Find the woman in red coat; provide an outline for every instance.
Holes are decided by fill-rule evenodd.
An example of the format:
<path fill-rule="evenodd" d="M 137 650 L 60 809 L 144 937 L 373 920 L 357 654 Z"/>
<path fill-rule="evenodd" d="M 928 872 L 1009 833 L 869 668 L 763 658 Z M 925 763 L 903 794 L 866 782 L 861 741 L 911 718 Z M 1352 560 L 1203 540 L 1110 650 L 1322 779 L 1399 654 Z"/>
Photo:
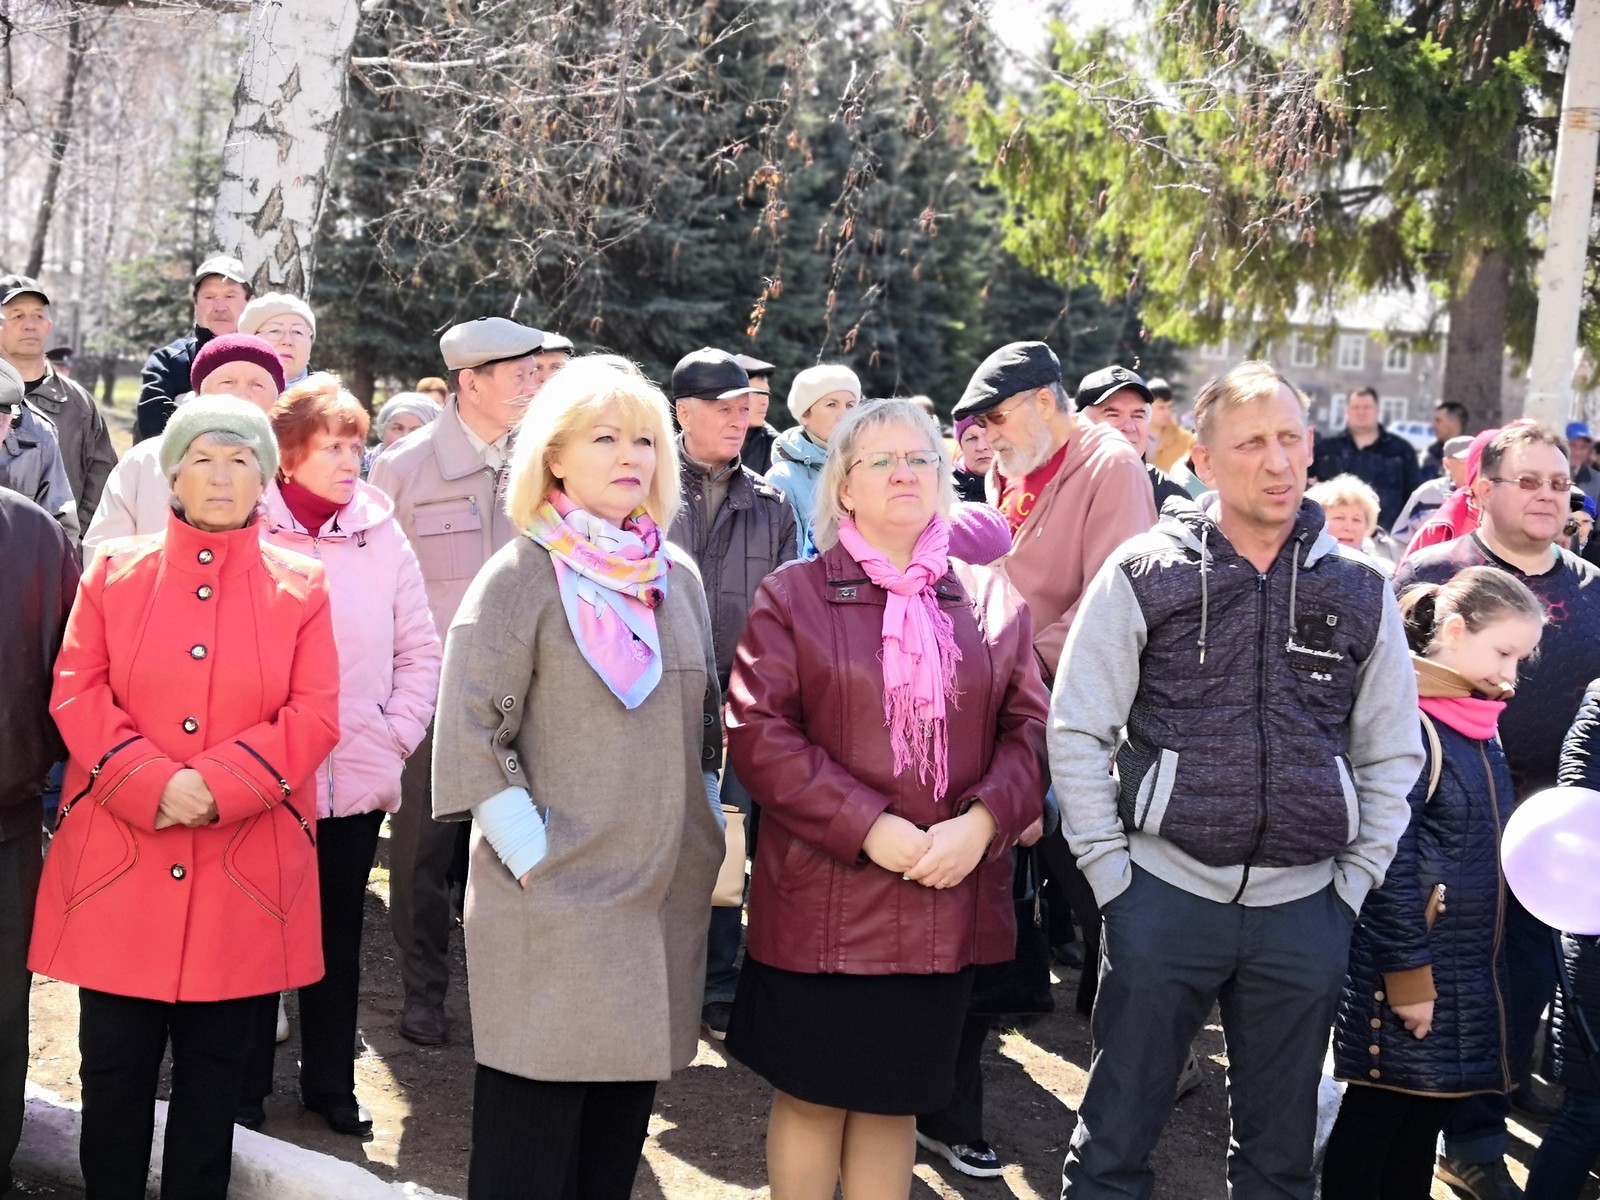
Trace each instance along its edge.
<path fill-rule="evenodd" d="M 748 949 L 727 1034 L 727 1049 L 775 1086 L 766 1153 L 773 1200 L 826 1200 L 841 1182 L 846 1199 L 908 1195 L 914 1154 L 914 1114 L 939 1110 L 950 1101 L 974 964 L 1010 960 L 1016 944 L 1010 849 L 1042 816 L 1045 690 L 1039 677 L 1026 610 L 999 575 L 948 558 L 953 473 L 935 425 L 909 401 L 889 399 L 854 410 L 835 430 L 818 486 L 815 533 L 820 557 L 783 566 L 762 582 L 737 651 L 727 710 L 729 758 L 763 813 L 749 903 Z"/>
<path fill-rule="evenodd" d="M 338 741 L 338 667 L 323 569 L 313 561 L 261 543 L 254 522 L 265 482 L 276 468 L 277 449 L 264 414 L 233 397 L 199 397 L 179 409 L 165 430 L 159 458 L 175 494 L 165 535 L 106 543 L 83 580 L 57 663 L 52 710 L 70 754 L 57 830 L 43 873 L 29 966 L 38 973 L 80 985 L 83 1119 L 80 1159 L 90 1200 L 136 1200 L 146 1193 L 159 1066 L 170 1037 L 174 1064 L 162 1174 L 162 1197 L 224 1200 L 229 1184 L 234 1110 L 255 998 L 313 982 L 322 975 L 312 774 Z"/>

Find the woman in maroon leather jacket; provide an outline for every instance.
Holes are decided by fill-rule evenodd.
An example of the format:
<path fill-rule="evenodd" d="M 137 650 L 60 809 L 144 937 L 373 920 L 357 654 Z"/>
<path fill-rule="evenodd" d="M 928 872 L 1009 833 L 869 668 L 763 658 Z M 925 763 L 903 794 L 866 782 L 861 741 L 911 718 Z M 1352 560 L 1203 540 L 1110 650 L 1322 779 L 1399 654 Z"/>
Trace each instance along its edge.
<path fill-rule="evenodd" d="M 726 709 L 730 759 L 764 813 L 750 893 L 747 957 L 730 1023 L 727 1050 L 774 1084 L 767 1162 L 774 1200 L 823 1200 L 842 1181 L 846 1199 L 909 1194 L 915 1115 L 948 1103 L 973 965 L 1008 960 L 1016 948 L 1009 849 L 1041 816 L 1045 691 L 1038 675 L 1027 610 L 1000 576 L 946 557 L 953 473 L 935 425 L 908 401 L 881 401 L 855 410 L 835 432 L 817 493 L 817 559 L 787 564 L 762 583 L 738 648 Z"/>

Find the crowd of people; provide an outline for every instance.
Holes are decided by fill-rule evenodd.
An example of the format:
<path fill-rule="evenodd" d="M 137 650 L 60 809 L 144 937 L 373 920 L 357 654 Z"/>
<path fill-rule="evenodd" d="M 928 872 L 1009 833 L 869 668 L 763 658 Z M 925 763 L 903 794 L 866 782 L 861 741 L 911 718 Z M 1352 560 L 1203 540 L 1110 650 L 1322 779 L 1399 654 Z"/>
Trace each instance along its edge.
<path fill-rule="evenodd" d="M 1000 1175 L 1006 1149 L 987 1140 L 980 1062 L 985 1039 L 1041 959 L 1019 954 L 1041 888 L 1057 897 L 1059 961 L 1083 966 L 1075 1002 L 1093 1032 L 1090 1071 L 1063 1170 L 1064 1198 L 1150 1197 L 1152 1153 L 1175 1102 L 1202 1076 L 1193 1040 L 1218 1008 L 1228 1053 L 1229 1191 L 1237 1197 L 1422 1200 L 1436 1176 L 1472 1200 L 1522 1196 L 1504 1164 L 1512 1107 L 1551 1121 L 1525 1194 L 1572 1200 L 1600 1152 L 1600 942 L 1546 928 L 1505 887 L 1498 841 L 1516 803 L 1555 783 L 1600 786 L 1600 591 L 1587 428 L 1520 421 L 1470 434 L 1459 406 L 1441 404 L 1426 457 L 1380 426 L 1375 393 L 1351 396 L 1343 433 L 1317 440 L 1301 392 L 1267 362 L 1243 362 L 1200 387 L 1182 415 L 1166 382 L 1111 364 L 1071 384 L 1044 342 L 1012 342 L 977 364 L 944 432 L 927 397 L 870 399 L 848 364 L 819 363 L 788 382 L 789 429 L 767 424 L 775 366 L 713 347 L 688 352 L 661 383 L 625 359 L 499 316 L 457 323 L 438 342 L 443 372 L 369 410 L 314 362 L 318 317 L 299 297 L 253 293 L 243 263 L 219 256 L 195 273 L 193 331 L 153 354 L 143 374 L 134 448 L 118 461 L 97 404 L 48 354 L 50 298 L 33 279 L 0 280 L 0 591 L 14 620 L 0 655 L 8 746 L 0 776 L 0 1162 L 21 1133 L 30 971 L 78 985 L 83 1113 L 80 1159 L 91 1200 L 144 1196 L 161 1060 L 173 1056 L 160 1192 L 170 1200 L 225 1197 L 235 1125 L 263 1126 L 287 991 L 298 988 L 300 1102 L 341 1134 L 371 1133 L 354 1074 L 365 889 L 388 822 L 389 914 L 405 994 L 398 1033 L 420 1046 L 446 1043 L 451 928 L 463 923 L 475 1062 L 469 1197 L 628 1197 L 660 1084 L 709 1036 L 772 1085 L 766 1168 L 775 1200 L 907 1196 L 918 1145 L 971 1177 Z M 1324 1155 L 1315 1153 L 1319 1082 L 1329 1045 L 1345 1095 Z M 1548 1009 L 1557 1107 L 1532 1094 L 1536 1032 Z"/>

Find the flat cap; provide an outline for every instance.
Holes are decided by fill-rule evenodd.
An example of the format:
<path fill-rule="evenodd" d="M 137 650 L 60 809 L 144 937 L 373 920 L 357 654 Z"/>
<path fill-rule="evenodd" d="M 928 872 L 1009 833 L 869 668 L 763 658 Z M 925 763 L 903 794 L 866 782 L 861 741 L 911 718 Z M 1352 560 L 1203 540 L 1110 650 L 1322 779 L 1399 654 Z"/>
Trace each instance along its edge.
<path fill-rule="evenodd" d="M 51 302 L 47 294 L 36 280 L 26 276 L 14 274 L 0 278 L 0 305 L 6 304 L 24 295 L 35 295 L 48 306 Z"/>
<path fill-rule="evenodd" d="M 748 374 L 732 355 L 725 351 L 709 347 L 703 347 L 681 358 L 674 368 L 671 379 L 671 391 L 674 399 L 689 398 L 716 400 L 747 394 L 751 391 Z"/>
<path fill-rule="evenodd" d="M 1099 404 L 1116 392 L 1126 389 L 1139 394 L 1147 404 L 1154 402 L 1153 393 L 1141 376 L 1129 369 L 1121 366 L 1110 366 L 1091 373 L 1083 378 L 1075 396 L 1075 408 L 1079 411 Z"/>
<path fill-rule="evenodd" d="M 447 368 L 453 370 L 483 367 L 528 356 L 545 347 L 546 335 L 538 329 L 523 325 L 503 317 L 489 316 L 452 326 L 440 339 L 440 352 Z"/>
<path fill-rule="evenodd" d="M 951 415 L 955 419 L 982 414 L 994 409 L 1006 399 L 1019 393 L 1061 382 L 1061 364 L 1054 352 L 1042 341 L 1010 343 L 991 353 L 977 368 Z"/>
<path fill-rule="evenodd" d="M 1472 435 L 1459 435 L 1445 441 L 1443 448 L 1443 457 L 1455 459 L 1466 459 L 1475 440 Z"/>
<path fill-rule="evenodd" d="M 25 396 L 25 382 L 18 371 L 6 359 L 0 358 L 0 412 L 17 408 L 23 403 Z"/>
<path fill-rule="evenodd" d="M 544 332 L 540 352 L 559 352 L 571 354 L 575 349 L 574 344 L 568 337 L 552 332 Z"/>
<path fill-rule="evenodd" d="M 747 354 L 740 353 L 734 355 L 734 360 L 745 370 L 748 377 L 752 379 L 759 377 L 773 375 L 776 371 L 776 365 Z"/>

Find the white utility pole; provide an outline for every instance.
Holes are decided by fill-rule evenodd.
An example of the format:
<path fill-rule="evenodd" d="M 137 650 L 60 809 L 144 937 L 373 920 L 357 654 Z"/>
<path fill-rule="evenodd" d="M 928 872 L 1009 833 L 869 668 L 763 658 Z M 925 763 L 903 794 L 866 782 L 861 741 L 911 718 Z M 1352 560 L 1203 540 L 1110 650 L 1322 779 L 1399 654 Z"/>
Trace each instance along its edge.
<path fill-rule="evenodd" d="M 1600 0 L 1577 0 L 1562 105 L 1546 247 L 1539 275 L 1539 303 L 1524 415 L 1561 427 L 1572 415 L 1573 377 L 1600 138 Z"/>

